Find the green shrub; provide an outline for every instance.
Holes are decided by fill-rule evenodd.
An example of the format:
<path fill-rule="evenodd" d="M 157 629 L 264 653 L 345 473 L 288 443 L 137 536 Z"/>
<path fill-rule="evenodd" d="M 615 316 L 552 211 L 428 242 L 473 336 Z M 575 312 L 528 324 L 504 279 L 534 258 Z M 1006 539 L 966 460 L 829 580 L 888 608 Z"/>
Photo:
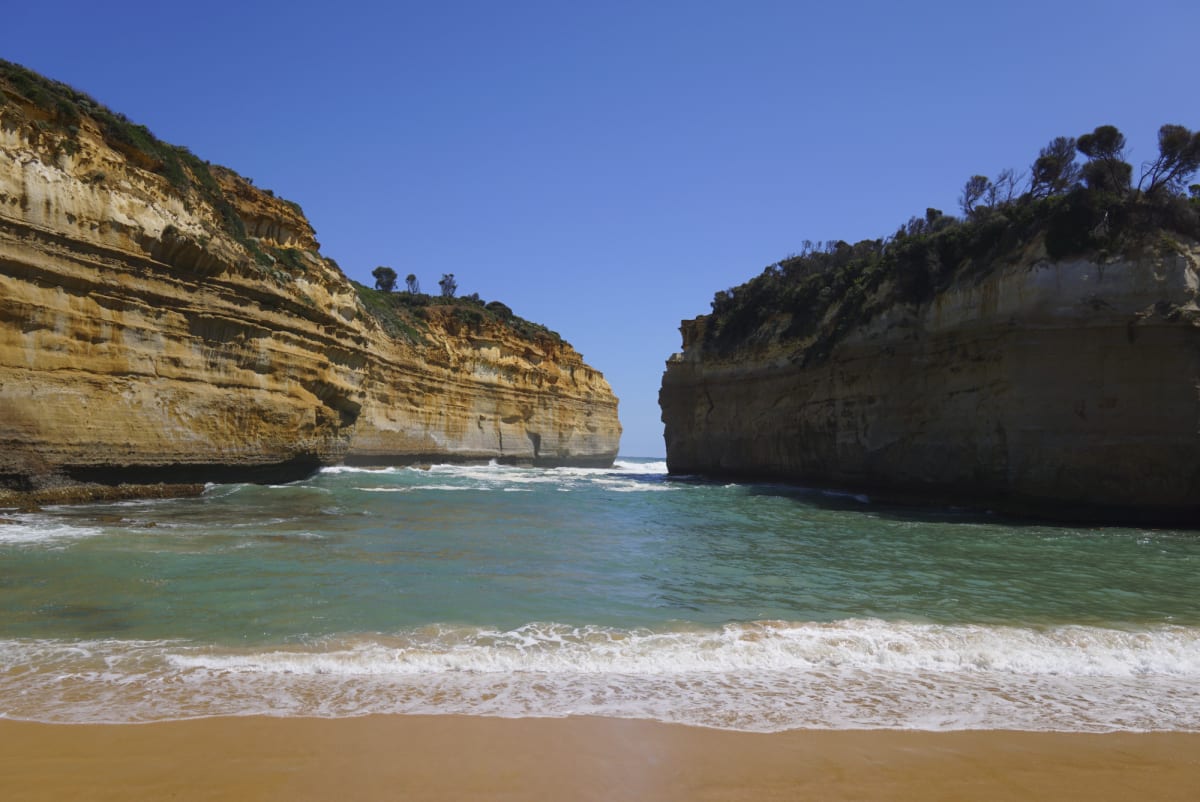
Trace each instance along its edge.
<path fill-rule="evenodd" d="M 244 223 L 222 191 L 209 163 L 198 158 L 187 149 L 162 142 L 145 126 L 131 122 L 125 115 L 112 111 L 85 94 L 65 84 L 51 80 L 11 62 L 0 60 L 0 82 L 10 91 L 3 96 L 9 101 L 8 93 L 19 95 L 44 111 L 50 119 L 34 121 L 31 125 L 40 133 L 61 135 L 66 141 L 51 145 L 52 149 L 72 154 L 77 150 L 77 140 L 84 115 L 94 120 L 105 142 L 138 164 L 163 176 L 186 200 L 191 193 L 214 208 L 225 232 L 245 247 L 259 265 L 273 264 L 273 260 L 248 239 Z M 298 212 L 299 206 L 291 204 Z"/>
<path fill-rule="evenodd" d="M 806 362 L 825 358 L 842 336 L 884 310 L 898 304 L 923 305 L 956 280 L 981 276 L 1021 257 L 1028 245 L 1042 237 L 1050 258 L 1061 259 L 1097 252 L 1132 252 L 1156 245 L 1159 231 L 1200 240 L 1200 202 L 1170 195 L 1147 196 L 1078 186 L 1068 194 L 1034 198 L 1028 194 L 1014 201 L 978 211 L 965 221 L 947 217 L 934 209 L 912 219 L 887 240 L 865 240 L 853 245 L 833 240 L 818 248 L 808 243 L 803 253 L 778 262 L 742 285 L 715 293 L 703 348 L 726 353 L 775 340 L 806 342 L 801 359 Z"/>
<path fill-rule="evenodd" d="M 302 255 L 300 249 L 283 247 L 274 247 L 270 249 L 277 262 L 285 266 L 293 273 L 303 273 L 307 270 L 308 265 Z"/>
<path fill-rule="evenodd" d="M 427 330 L 432 307 L 448 308 L 452 319 L 469 328 L 477 331 L 487 322 L 508 328 L 520 336 L 531 341 L 547 340 L 556 344 L 563 343 L 560 335 L 544 326 L 516 316 L 508 306 L 498 301 L 485 303 L 476 295 L 459 298 L 404 292 L 385 292 L 352 282 L 367 311 L 391 334 L 419 344 L 424 339 L 421 332 Z"/>
<path fill-rule="evenodd" d="M 485 304 L 485 309 L 500 319 L 506 321 L 512 319 L 513 315 L 511 308 L 504 304 L 498 301 L 492 301 Z"/>

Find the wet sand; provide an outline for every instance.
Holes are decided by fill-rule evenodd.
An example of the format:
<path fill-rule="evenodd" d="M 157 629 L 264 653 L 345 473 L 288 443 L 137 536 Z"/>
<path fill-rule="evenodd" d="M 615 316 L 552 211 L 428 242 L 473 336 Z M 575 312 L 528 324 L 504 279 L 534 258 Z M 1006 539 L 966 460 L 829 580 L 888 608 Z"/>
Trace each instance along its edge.
<path fill-rule="evenodd" d="M 767 735 L 735 733 L 637 721 L 592 718 L 513 720 L 459 717 L 374 716 L 351 719 L 224 718 L 138 725 L 53 725 L 0 721 L 0 800 L 505 800 L 1008 800 L 1200 800 L 1200 734 L 1123 734 L 1085 735 L 997 732 L 801 731 Z"/>

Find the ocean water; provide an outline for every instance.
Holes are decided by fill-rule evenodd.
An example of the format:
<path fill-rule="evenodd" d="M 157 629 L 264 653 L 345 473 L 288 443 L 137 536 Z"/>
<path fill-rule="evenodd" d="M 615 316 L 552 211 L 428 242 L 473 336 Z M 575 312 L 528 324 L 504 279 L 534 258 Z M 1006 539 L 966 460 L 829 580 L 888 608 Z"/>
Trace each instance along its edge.
<path fill-rule="evenodd" d="M 219 715 L 340 716 L 385 713 L 632 717 L 750 731 L 820 728 L 1008 729 L 1071 731 L 1200 730 L 1200 532 L 1036 525 L 966 512 L 889 508 L 864 497 L 790 487 L 668 479 L 663 462 L 622 458 L 611 470 L 459 466 L 371 470 L 336 467 L 283 486 L 213 485 L 199 498 L 85 505 L 6 515 L 0 527 L 0 717 L 57 722 L 131 722 Z"/>

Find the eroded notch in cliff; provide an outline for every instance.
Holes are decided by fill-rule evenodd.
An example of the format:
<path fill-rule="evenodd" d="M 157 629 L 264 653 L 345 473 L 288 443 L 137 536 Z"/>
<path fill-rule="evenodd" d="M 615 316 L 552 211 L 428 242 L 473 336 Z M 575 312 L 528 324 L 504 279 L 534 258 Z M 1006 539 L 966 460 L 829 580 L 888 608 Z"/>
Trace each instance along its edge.
<path fill-rule="evenodd" d="M 344 427 L 352 425 L 356 422 L 362 407 L 361 403 L 350 397 L 345 388 L 341 388 L 327 382 L 316 380 L 302 381 L 302 386 L 311 393 L 326 406 L 338 413 L 340 425 Z"/>
<path fill-rule="evenodd" d="M 62 473 L 72 482 L 105 486 L 125 484 L 146 485 L 188 485 L 208 482 L 223 483 L 239 483 L 243 482 L 273 484 L 301 480 L 314 474 L 324 463 L 318 454 L 301 453 L 287 459 L 257 464 L 172 463 L 131 465 L 63 465 Z"/>

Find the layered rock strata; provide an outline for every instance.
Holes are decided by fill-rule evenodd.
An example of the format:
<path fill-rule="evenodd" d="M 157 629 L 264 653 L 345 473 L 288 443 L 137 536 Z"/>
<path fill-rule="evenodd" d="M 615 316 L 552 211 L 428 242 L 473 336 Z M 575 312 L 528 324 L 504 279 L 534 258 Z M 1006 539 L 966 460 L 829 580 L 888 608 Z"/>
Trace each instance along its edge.
<path fill-rule="evenodd" d="M 477 459 L 542 464 L 611 465 L 620 433 L 616 401 L 607 382 L 568 345 L 549 333 L 524 334 L 492 316 L 475 315 L 465 324 L 451 307 L 430 306 L 414 336 L 393 336 L 366 310 L 353 284 L 318 249 L 312 228 L 297 207 L 218 167 L 199 177 L 193 156 L 184 187 L 144 152 L 115 141 L 86 113 L 65 131 L 44 124 L 45 110 L 9 85 L 0 96 L 0 491 L 35 493 L 84 484 L 284 480 L 345 459 L 373 463 Z M 210 183 L 208 195 L 195 187 L 203 177 Z"/>
<path fill-rule="evenodd" d="M 803 366 L 804 343 L 773 342 L 722 354 L 705 347 L 707 318 L 683 322 L 683 352 L 669 359 L 660 394 L 670 471 L 678 473 L 768 478 L 863 489 L 886 495 L 970 504 L 1055 518 L 1200 523 L 1200 316 L 1196 297 L 1200 279 L 1200 246 L 1176 242 L 1161 252 L 1137 258 L 1050 261 L 1035 243 L 1020 261 L 953 285 L 922 306 L 897 306 L 850 331 L 823 360 Z"/>

